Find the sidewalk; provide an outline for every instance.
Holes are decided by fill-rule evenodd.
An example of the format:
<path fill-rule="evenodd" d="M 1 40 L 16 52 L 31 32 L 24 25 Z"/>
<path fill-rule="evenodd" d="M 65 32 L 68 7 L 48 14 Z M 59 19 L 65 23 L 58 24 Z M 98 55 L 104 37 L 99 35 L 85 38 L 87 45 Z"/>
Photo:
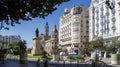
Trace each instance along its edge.
<path fill-rule="evenodd" d="M 111 62 L 111 58 L 104 58 L 102 57 L 101 61 L 106 62 L 104 63 L 110 64 Z M 86 61 L 90 60 L 90 57 L 86 57 L 85 60 Z"/>
<path fill-rule="evenodd" d="M 120 65 L 111 65 L 111 58 L 104 58 L 102 57 L 101 61 L 105 62 L 106 64 L 111 66 L 112 67 L 120 67 Z M 90 60 L 90 57 L 86 57 L 85 60 L 86 61 Z"/>

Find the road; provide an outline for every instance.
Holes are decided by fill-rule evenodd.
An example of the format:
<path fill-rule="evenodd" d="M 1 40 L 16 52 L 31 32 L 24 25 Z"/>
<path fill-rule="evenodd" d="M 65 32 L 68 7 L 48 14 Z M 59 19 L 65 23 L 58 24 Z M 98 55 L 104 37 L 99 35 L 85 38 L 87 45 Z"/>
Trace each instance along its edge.
<path fill-rule="evenodd" d="M 40 66 L 36 66 L 36 62 L 31 61 L 33 62 L 29 61 L 28 64 L 20 64 L 18 60 L 7 60 L 4 64 L 0 63 L 0 67 L 44 67 L 42 62 Z M 51 62 L 50 64 L 49 62 L 49 67 L 94 67 L 87 64 L 83 64 L 71 63 L 72 64 L 68 63 L 65 63 L 65 64 L 62 62 Z M 107 66 L 110 67 L 120 67 L 120 65 L 115 65 L 113 66 Z"/>
<path fill-rule="evenodd" d="M 21 64 L 20 65 L 19 60 L 15 59 L 11 59 L 7 60 L 4 64 L 0 63 L 0 67 L 44 67 L 43 64 L 43 63 L 42 61 L 40 66 L 36 66 L 36 60 L 30 59 L 29 60 L 28 64 Z M 65 65 L 63 61 L 59 61 L 61 62 L 49 62 L 49 67 L 91 67 L 89 63 L 89 65 L 84 63 L 79 64 L 75 63 L 65 62 Z M 108 67 L 120 67 L 120 65 L 108 65 Z M 93 67 L 93 66 L 92 65 L 92 67 Z"/>

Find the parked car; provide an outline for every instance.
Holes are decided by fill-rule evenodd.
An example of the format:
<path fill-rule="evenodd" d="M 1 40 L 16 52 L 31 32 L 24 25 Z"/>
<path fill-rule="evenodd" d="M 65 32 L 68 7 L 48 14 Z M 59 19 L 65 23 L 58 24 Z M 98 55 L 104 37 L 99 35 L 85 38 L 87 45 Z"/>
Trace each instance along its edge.
<path fill-rule="evenodd" d="M 77 58 L 75 57 L 81 56 L 76 53 L 69 53 L 68 56 L 72 56 L 75 60 Z"/>

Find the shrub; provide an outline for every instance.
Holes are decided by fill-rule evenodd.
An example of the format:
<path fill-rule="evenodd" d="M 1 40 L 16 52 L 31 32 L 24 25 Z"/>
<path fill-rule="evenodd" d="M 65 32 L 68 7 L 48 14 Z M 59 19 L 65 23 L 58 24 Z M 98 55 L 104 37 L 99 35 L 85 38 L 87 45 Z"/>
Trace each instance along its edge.
<path fill-rule="evenodd" d="M 81 56 L 80 56 L 76 57 L 76 58 L 78 62 L 80 61 L 81 62 L 85 60 L 85 58 Z"/>
<path fill-rule="evenodd" d="M 71 61 L 75 58 L 73 56 L 69 56 L 66 58 L 70 61 Z"/>
<path fill-rule="evenodd" d="M 39 66 L 40 64 L 40 58 L 38 58 L 36 65 Z"/>

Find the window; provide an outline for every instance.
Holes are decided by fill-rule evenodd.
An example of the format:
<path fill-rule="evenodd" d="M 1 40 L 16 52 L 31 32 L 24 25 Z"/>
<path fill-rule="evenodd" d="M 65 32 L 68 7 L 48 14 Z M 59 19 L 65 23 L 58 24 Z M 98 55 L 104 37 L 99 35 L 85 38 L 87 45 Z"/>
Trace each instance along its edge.
<path fill-rule="evenodd" d="M 89 16 L 86 16 L 86 18 L 89 18 Z"/>
<path fill-rule="evenodd" d="M 81 24 L 83 21 L 84 20 L 81 20 Z"/>
<path fill-rule="evenodd" d="M 86 20 L 86 24 L 89 24 L 89 22 L 90 21 Z"/>
<path fill-rule="evenodd" d="M 79 24 L 80 23 L 75 23 L 77 22 L 73 23 L 73 26 L 76 27 L 77 26 L 78 28 Z"/>
<path fill-rule="evenodd" d="M 86 33 L 89 33 L 89 31 L 86 31 Z"/>
<path fill-rule="evenodd" d="M 116 21 L 116 19 L 114 15 L 111 20 L 114 22 Z"/>

